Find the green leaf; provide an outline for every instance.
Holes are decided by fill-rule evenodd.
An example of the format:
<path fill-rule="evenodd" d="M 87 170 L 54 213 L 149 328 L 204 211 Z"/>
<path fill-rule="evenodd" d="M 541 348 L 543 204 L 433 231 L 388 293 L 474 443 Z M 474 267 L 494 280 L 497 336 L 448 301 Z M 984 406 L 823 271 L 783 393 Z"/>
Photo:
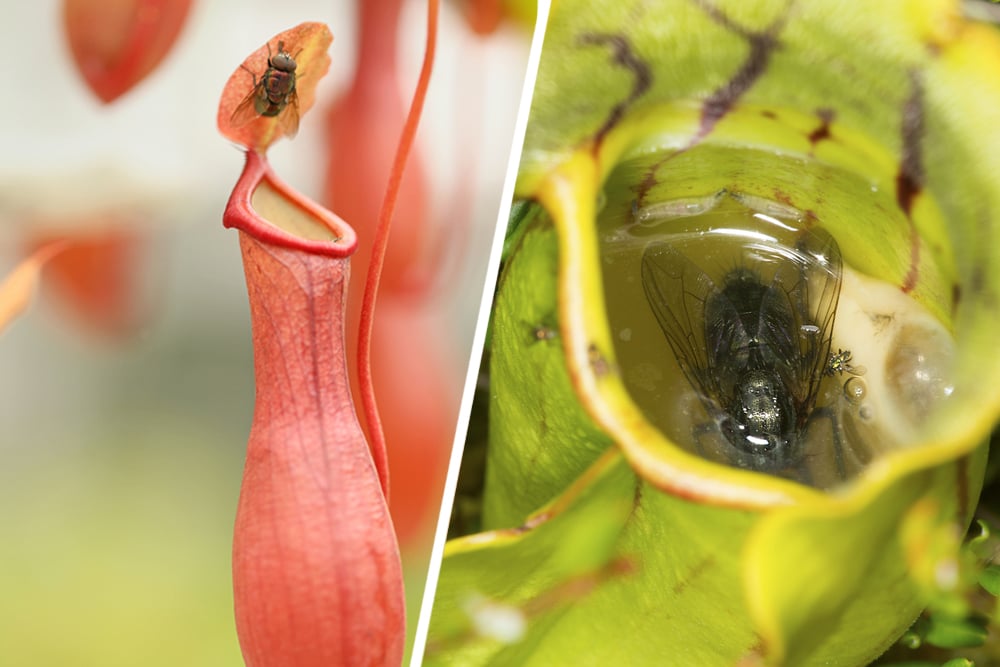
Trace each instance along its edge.
<path fill-rule="evenodd" d="M 565 369 L 562 341 L 558 334 L 555 284 L 556 238 L 548 216 L 540 215 L 521 232 L 518 248 L 501 277 L 492 317 L 491 386 L 501 390 L 491 392 L 490 421 L 490 445 L 484 505 L 484 524 L 486 528 L 512 527 L 565 488 L 610 446 L 610 439 L 591 423 L 577 398 Z M 553 337 L 538 337 L 539 327 L 552 331 Z"/>
<path fill-rule="evenodd" d="M 540 207 L 530 201 L 521 200 L 513 203 L 510 214 L 501 257 L 504 262 L 517 247 L 524 232 L 541 212 Z"/>
<path fill-rule="evenodd" d="M 527 520 L 529 528 L 504 529 L 451 541 L 446 549 L 430 632 L 426 664 L 489 664 L 493 665 L 614 664 L 627 652 L 627 664 L 660 664 L 666 654 L 691 665 L 731 664 L 752 653 L 758 639 L 741 620 L 745 615 L 741 591 L 730 584 L 740 566 L 739 549 L 752 514 L 738 511 L 723 512 L 663 494 L 639 482 L 619 454 L 613 451 L 603 456 L 547 508 Z M 487 600 L 522 613 L 527 630 L 518 640 L 505 643 L 476 631 L 469 599 Z M 642 642 L 623 641 L 622 622 L 628 627 L 628 637 L 642 637 Z"/>
<path fill-rule="evenodd" d="M 943 663 L 941 667 L 974 667 L 975 663 L 971 660 L 964 658 L 956 658 Z"/>
<path fill-rule="evenodd" d="M 1000 596 L 1000 566 L 996 565 L 990 565 L 983 570 L 979 577 L 978 582 L 986 591 L 995 596 Z"/>
<path fill-rule="evenodd" d="M 448 542 L 438 589 L 425 664 L 451 664 L 455 661 L 471 664 L 521 664 L 545 640 L 546 632 L 586 596 L 603 578 L 629 578 L 631 565 L 615 562 L 615 543 L 628 514 L 632 511 L 637 481 L 618 456 L 602 458 L 572 489 L 518 527 L 488 532 Z"/>
<path fill-rule="evenodd" d="M 951 649 L 981 646 L 986 640 L 988 619 L 982 617 L 954 618 L 940 614 L 936 614 L 929 617 L 929 623 L 924 637 L 927 642 L 938 647 Z"/>

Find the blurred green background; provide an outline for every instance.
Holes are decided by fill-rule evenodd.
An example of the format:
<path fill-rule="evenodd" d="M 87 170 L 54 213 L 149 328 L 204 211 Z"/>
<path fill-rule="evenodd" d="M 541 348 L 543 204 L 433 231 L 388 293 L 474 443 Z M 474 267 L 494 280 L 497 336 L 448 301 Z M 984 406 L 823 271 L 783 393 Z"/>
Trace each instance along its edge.
<path fill-rule="evenodd" d="M 221 230 L 187 227 L 157 234 L 157 252 L 163 261 L 182 257 L 191 270 L 170 273 L 157 315 L 136 339 L 114 343 L 83 334 L 46 302 L 13 325 L 0 340 L 0 665 L 241 665 L 231 610 L 230 545 L 246 436 L 252 412 L 253 376 L 236 240 Z M 215 268 L 207 274 L 193 268 L 213 259 Z"/>

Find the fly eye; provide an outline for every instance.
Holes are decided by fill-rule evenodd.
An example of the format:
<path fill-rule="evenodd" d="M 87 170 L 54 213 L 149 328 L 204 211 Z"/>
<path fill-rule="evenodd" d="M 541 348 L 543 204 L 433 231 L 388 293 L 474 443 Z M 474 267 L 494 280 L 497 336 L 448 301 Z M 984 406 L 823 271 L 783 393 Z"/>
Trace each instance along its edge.
<path fill-rule="evenodd" d="M 296 70 L 297 64 L 291 56 L 285 53 L 279 53 L 270 59 L 270 65 L 275 68 L 288 72 Z"/>

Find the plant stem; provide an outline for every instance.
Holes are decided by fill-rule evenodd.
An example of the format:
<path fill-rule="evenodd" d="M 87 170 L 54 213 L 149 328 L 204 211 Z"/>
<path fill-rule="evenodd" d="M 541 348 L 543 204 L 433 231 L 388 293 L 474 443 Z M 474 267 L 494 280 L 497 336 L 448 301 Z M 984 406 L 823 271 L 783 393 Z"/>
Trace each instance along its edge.
<path fill-rule="evenodd" d="M 391 221 L 403 173 L 415 136 L 423 108 L 432 68 L 436 46 L 439 0 L 428 0 L 426 48 L 419 78 L 396 153 L 379 216 L 373 244 L 372 255 L 367 274 L 360 318 L 358 345 L 358 375 L 363 411 L 371 440 L 370 447 L 387 503 L 389 496 L 389 473 L 385 442 L 372 381 L 371 354 L 374 308 L 389 235 Z"/>

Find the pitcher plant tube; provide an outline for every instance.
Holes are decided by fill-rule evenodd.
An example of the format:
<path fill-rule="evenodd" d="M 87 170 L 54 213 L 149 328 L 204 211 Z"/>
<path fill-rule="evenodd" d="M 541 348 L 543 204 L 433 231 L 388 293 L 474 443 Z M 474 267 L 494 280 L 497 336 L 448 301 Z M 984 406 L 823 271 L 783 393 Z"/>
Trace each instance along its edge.
<path fill-rule="evenodd" d="M 379 284 L 379 307 L 364 354 L 373 358 L 371 385 L 376 388 L 390 468 L 406 471 L 393 486 L 390 509 L 404 555 L 416 556 L 426 549 L 430 521 L 436 514 L 457 416 L 459 374 L 444 371 L 456 355 L 449 333 L 452 319 L 442 314 L 440 285 L 440 238 L 454 239 L 454 230 L 465 225 L 434 225 L 431 214 L 433 164 L 425 164 L 431 153 L 420 153 L 420 138 L 399 185 L 393 235 L 387 247 Z M 404 3 L 399 0 L 379 0 L 357 4 L 357 65 L 351 82 L 326 112 L 325 129 L 329 144 L 323 195 L 325 204 L 353 222 L 361 237 L 375 237 L 379 216 L 379 203 L 392 170 L 397 138 L 404 129 L 406 110 L 399 93 L 398 35 Z M 359 337 L 366 284 L 357 280 L 349 287 L 347 353 L 353 357 L 360 350 Z M 372 260 L 370 247 L 366 245 L 351 259 L 356 271 L 367 272 Z M 352 387 L 359 391 L 359 370 L 352 369 Z M 412 391 L 411 378 L 421 377 L 421 392 Z M 449 183 L 449 190 L 463 187 L 458 183 Z"/>
<path fill-rule="evenodd" d="M 945 575 L 962 565 L 957 538 L 925 549 L 930 534 L 962 535 L 971 520 L 983 479 L 989 432 L 1000 414 L 1000 361 L 990 349 L 1000 322 L 998 256 L 1000 122 L 1000 36 L 995 27 L 966 17 L 959 1 L 860 3 L 682 0 L 660 3 L 565 0 L 552 7 L 516 190 L 521 203 L 512 217 L 490 328 L 487 456 L 479 533 L 456 537 L 446 545 L 427 645 L 426 664 L 662 664 L 663 656 L 696 665 L 866 665 L 885 651 L 930 602 L 969 577 Z"/>
<path fill-rule="evenodd" d="M 234 535 L 233 570 L 237 632 L 248 665 L 400 664 L 405 636 L 403 584 L 398 547 L 387 505 L 388 481 L 384 445 L 370 386 L 362 385 L 365 416 L 372 441 L 366 440 L 349 386 L 344 321 L 351 257 L 359 242 L 353 230 L 340 218 L 291 189 L 273 174 L 264 153 L 281 136 L 294 134 L 298 118 L 313 104 L 317 82 L 329 66 L 330 31 L 322 24 L 306 23 L 275 36 L 248 58 L 232 75 L 219 104 L 218 123 L 221 133 L 247 148 L 245 168 L 227 205 L 223 224 L 238 229 L 250 303 L 256 383 L 256 399 Z M 383 252 L 399 181 L 419 117 L 433 59 L 438 3 L 429 2 L 427 56 L 380 215 L 375 255 Z M 371 319 L 380 266 L 373 265 L 365 307 Z M 358 364 L 370 364 L 362 352 Z"/>

